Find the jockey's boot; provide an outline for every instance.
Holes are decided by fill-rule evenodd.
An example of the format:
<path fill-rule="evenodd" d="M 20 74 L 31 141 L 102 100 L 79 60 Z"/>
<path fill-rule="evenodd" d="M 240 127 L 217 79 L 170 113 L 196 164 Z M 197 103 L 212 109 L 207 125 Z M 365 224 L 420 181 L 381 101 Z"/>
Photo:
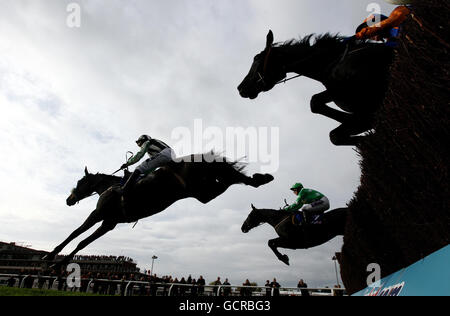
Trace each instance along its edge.
<path fill-rule="evenodd" d="M 305 210 L 303 213 L 304 221 L 305 225 L 310 225 L 321 224 L 320 217 L 325 212 L 321 211 L 312 212 Z"/>
<path fill-rule="evenodd" d="M 137 171 L 135 170 L 128 179 L 124 186 L 121 188 L 119 192 L 121 193 L 122 197 L 122 205 L 125 209 L 126 207 L 129 201 L 127 201 L 131 191 L 135 185 L 141 174 Z"/>

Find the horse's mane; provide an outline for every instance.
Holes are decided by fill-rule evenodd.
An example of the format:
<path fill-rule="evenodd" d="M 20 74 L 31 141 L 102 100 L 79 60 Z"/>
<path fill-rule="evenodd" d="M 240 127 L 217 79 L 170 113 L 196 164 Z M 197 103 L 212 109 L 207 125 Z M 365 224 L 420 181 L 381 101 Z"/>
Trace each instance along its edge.
<path fill-rule="evenodd" d="M 118 180 L 122 179 L 122 177 L 114 175 L 99 173 L 95 173 L 97 174 L 89 174 L 89 176 L 94 177 L 96 177 L 105 178 Z M 86 176 L 85 175 L 82 179 L 86 178 Z"/>
<path fill-rule="evenodd" d="M 341 46 L 343 44 L 344 38 L 338 34 L 327 33 L 319 35 L 313 33 L 305 36 L 299 39 L 292 39 L 281 43 L 277 43 L 274 45 L 275 47 L 294 48 L 300 48 L 317 46 L 319 45 L 325 48 L 323 49 L 336 47 L 337 45 Z"/>
<path fill-rule="evenodd" d="M 283 42 L 274 44 L 274 47 L 278 47 L 283 48 L 294 50 L 299 49 L 310 48 L 314 47 L 323 49 L 325 51 L 338 48 L 342 48 L 346 43 L 347 38 L 339 34 L 335 34 L 327 33 L 318 35 L 313 33 L 305 36 L 299 39 L 293 39 Z M 368 43 L 368 40 L 357 40 L 355 45 L 363 45 Z"/>
<path fill-rule="evenodd" d="M 237 171 L 241 173 L 244 173 L 247 166 L 247 163 L 243 162 L 242 159 L 235 161 L 233 161 L 224 156 L 223 154 L 215 152 L 214 150 L 210 151 L 210 152 L 203 154 L 204 161 L 211 161 L 222 162 L 227 164 L 232 167 Z"/>

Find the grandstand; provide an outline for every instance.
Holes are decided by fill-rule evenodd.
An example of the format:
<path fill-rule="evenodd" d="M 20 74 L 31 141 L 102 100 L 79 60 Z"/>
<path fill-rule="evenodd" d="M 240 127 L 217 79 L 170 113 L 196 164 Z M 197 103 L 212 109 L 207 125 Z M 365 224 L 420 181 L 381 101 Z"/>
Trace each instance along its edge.
<path fill-rule="evenodd" d="M 13 242 L 11 243 L 0 242 L 0 274 L 39 274 L 51 273 L 47 269 L 47 262 L 41 260 L 48 252 L 39 250 L 35 250 L 18 244 Z M 123 275 L 139 274 L 140 270 L 134 260 L 130 258 L 122 256 L 76 256 L 72 262 L 79 264 L 83 275 L 94 274 L 94 275 L 101 274 L 115 273 Z M 57 259 L 62 259 L 62 257 Z"/>

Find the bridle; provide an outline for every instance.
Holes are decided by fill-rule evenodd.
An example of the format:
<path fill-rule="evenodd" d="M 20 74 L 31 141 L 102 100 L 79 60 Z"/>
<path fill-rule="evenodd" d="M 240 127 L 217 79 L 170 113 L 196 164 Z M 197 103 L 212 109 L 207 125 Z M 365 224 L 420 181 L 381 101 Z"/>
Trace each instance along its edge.
<path fill-rule="evenodd" d="M 286 214 L 288 216 L 284 216 L 277 225 L 274 226 L 275 229 L 278 229 L 279 226 L 287 220 L 288 220 L 292 217 L 290 215 Z M 250 216 L 252 216 L 252 214 L 250 214 L 249 217 L 244 223 L 245 225 L 250 227 L 251 225 L 249 224 L 250 220 Z M 264 222 L 259 222 L 259 224 L 251 228 L 252 229 L 254 229 L 261 226 L 265 224 Z M 257 219 L 258 221 L 260 220 L 258 219 Z"/>
<path fill-rule="evenodd" d="M 86 198 L 92 197 L 93 196 L 99 194 L 99 193 L 95 191 L 91 194 L 89 194 L 83 197 L 83 195 L 78 194 L 77 191 L 77 187 L 73 189 L 71 193 L 73 196 L 77 201 L 76 203 L 78 203 L 82 200 Z M 102 180 L 98 180 L 98 182 L 90 187 L 95 187 L 99 185 L 101 181 Z"/>
<path fill-rule="evenodd" d="M 264 60 L 264 64 L 262 74 L 258 70 L 257 75 L 259 76 L 259 80 L 256 82 L 258 83 L 262 82 L 263 86 L 266 86 L 266 83 L 265 76 L 267 68 L 270 55 L 272 51 L 272 46 L 270 46 L 267 52 Z M 275 86 L 281 84 L 281 83 L 285 83 L 292 80 L 302 76 L 302 75 L 299 74 L 292 77 L 291 78 L 283 79 L 275 83 Z"/>
<path fill-rule="evenodd" d="M 252 215 L 251 213 L 244 223 L 245 225 L 249 227 L 253 225 L 249 225 L 251 224 L 251 219 Z M 252 230 L 263 225 L 265 223 L 259 222 L 260 223 L 256 225 L 251 228 L 250 230 Z"/>
<path fill-rule="evenodd" d="M 81 197 L 76 193 L 76 188 L 74 188 L 71 193 L 71 194 L 73 197 L 77 202 L 76 202 L 77 204 L 82 200 L 86 198 L 92 197 L 93 196 L 99 193 L 95 192 L 93 192 L 93 193 L 84 197 L 79 198 Z"/>

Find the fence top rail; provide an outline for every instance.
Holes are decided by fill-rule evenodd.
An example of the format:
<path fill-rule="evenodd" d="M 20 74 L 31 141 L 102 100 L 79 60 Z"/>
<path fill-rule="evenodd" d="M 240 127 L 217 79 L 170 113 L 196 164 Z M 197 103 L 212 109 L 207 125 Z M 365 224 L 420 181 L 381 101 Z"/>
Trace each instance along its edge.
<path fill-rule="evenodd" d="M 113 283 L 141 285 L 153 285 L 171 287 L 169 286 L 188 287 L 195 287 L 216 288 L 214 289 L 222 288 L 236 288 L 257 289 L 270 290 L 275 289 L 271 287 L 261 286 L 228 285 L 210 285 L 206 284 L 204 285 L 192 284 L 170 283 L 164 283 L 158 282 L 154 283 L 151 281 L 120 280 L 99 279 L 92 278 L 81 278 L 81 280 L 88 281 L 93 281 Z M 300 291 L 305 290 L 313 292 L 325 292 L 342 291 L 346 290 L 343 288 L 308 288 L 286 287 L 275 288 L 280 291 Z M 25 274 L 0 274 L 0 278 L 9 277 L 17 278 L 21 277 L 25 278 L 26 277 L 46 279 L 57 279 L 61 277 L 55 276 L 44 276 Z M 62 277 L 62 279 L 66 279 L 66 277 Z"/>

